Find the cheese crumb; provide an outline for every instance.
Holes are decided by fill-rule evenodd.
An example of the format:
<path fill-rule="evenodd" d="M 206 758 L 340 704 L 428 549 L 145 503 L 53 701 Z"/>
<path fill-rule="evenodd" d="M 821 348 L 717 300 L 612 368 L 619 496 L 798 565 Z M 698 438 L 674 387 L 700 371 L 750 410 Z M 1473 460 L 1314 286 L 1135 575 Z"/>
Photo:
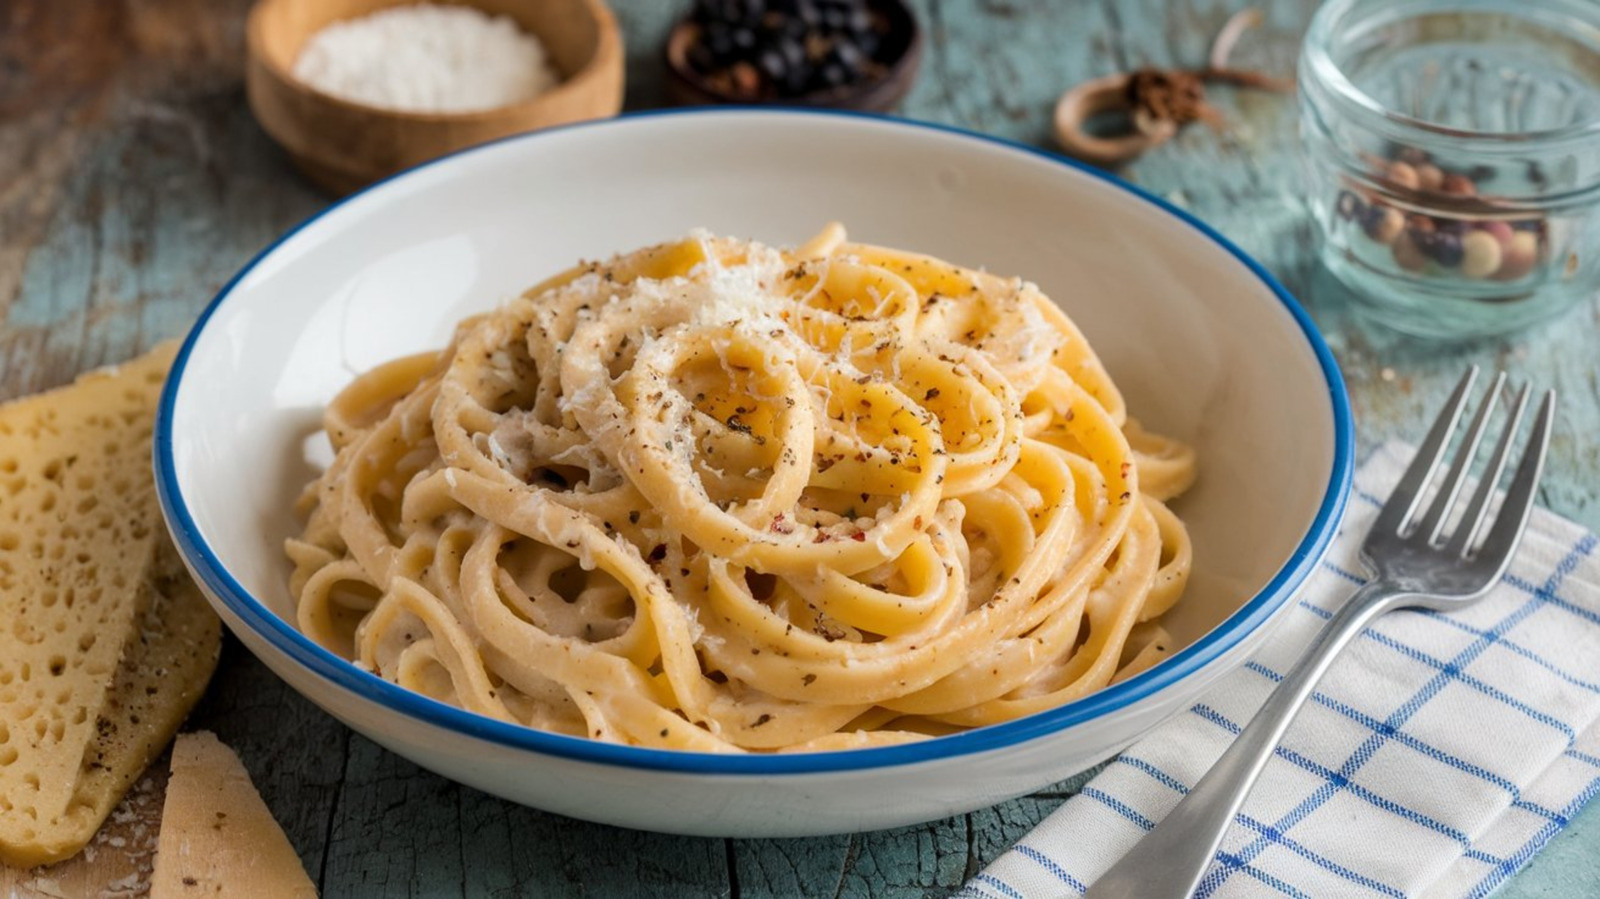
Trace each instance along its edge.
<path fill-rule="evenodd" d="M 547 61 L 545 49 L 535 36 L 525 33 L 507 16 L 492 17 L 472 7 L 423 4 L 397 7 L 329 25 L 311 36 L 295 62 L 291 73 L 314 88 L 344 100 L 382 108 L 412 112 L 445 113 L 479 111 L 526 101 L 554 87 L 560 79 Z"/>

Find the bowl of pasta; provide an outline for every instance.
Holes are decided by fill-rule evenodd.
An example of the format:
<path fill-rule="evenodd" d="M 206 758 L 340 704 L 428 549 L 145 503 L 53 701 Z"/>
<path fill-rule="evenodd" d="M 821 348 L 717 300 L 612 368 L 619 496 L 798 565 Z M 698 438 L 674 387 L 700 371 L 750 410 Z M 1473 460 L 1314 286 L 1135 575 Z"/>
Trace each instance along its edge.
<path fill-rule="evenodd" d="M 1304 312 L 1260 267 L 1199 221 L 1111 177 L 1026 147 L 945 128 L 853 114 L 703 109 L 641 115 L 507 139 L 426 164 L 345 200 L 277 240 L 220 292 L 191 331 L 163 395 L 156 437 L 157 482 L 169 525 L 189 567 L 230 629 L 291 686 L 364 735 L 438 773 L 524 804 L 610 824 L 701 835 L 805 835 L 881 828 L 940 818 L 1032 791 L 1099 763 L 1193 701 L 1262 642 L 1332 538 L 1350 482 L 1352 437 L 1348 403 L 1333 359 Z"/>

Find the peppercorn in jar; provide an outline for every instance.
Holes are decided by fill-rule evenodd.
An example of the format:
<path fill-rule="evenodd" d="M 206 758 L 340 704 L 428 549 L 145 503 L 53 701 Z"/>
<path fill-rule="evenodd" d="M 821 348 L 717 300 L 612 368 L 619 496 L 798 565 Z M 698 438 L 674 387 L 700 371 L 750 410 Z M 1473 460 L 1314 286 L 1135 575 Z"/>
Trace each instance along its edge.
<path fill-rule="evenodd" d="M 1385 0 L 1328 0 L 1311 23 L 1300 67 L 1302 133 L 1307 157 L 1309 201 L 1324 242 L 1323 261 L 1365 310 L 1396 329 L 1423 336 L 1453 338 L 1482 336 L 1519 327 L 1563 312 L 1600 289 L 1600 239 L 1600 17 L 1600 7 L 1557 0 L 1494 4 L 1425 0 L 1398 6 Z"/>

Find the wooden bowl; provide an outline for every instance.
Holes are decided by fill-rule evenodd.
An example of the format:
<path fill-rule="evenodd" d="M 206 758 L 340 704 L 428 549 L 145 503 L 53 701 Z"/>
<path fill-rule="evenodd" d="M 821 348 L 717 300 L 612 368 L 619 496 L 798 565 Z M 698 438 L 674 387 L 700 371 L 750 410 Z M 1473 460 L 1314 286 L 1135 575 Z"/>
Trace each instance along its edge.
<path fill-rule="evenodd" d="M 728 92 L 711 83 L 689 63 L 689 49 L 698 36 L 698 25 L 686 19 L 675 26 L 668 36 L 664 52 L 667 75 L 665 86 L 668 100 L 677 105 L 749 104 L 755 102 L 778 106 L 845 109 L 885 113 L 894 110 L 913 86 L 923 53 L 923 37 L 916 16 L 903 0 L 873 0 L 870 6 L 887 18 L 893 42 L 883 54 L 886 70 L 877 77 L 853 84 L 791 97 L 755 101 Z"/>
<path fill-rule="evenodd" d="M 562 82 L 547 92 L 523 102 L 487 110 L 461 113 L 419 113 L 385 109 L 341 99 L 315 89 L 291 75 L 293 64 L 306 40 L 325 25 L 416 0 L 260 0 L 248 14 L 246 90 L 251 108 L 264 129 L 286 150 L 299 169 L 316 185 L 339 196 L 401 170 L 456 150 L 503 136 L 576 121 L 613 116 L 620 110 L 623 94 L 623 49 L 615 18 L 602 0 L 442 0 L 508 17 L 539 38 Z"/>

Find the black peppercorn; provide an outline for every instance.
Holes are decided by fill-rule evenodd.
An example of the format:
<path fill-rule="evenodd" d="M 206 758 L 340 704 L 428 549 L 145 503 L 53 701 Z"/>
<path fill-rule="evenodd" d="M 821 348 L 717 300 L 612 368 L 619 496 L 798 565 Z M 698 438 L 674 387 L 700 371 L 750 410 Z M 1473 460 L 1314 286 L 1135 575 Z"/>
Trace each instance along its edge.
<path fill-rule="evenodd" d="M 1447 268 L 1459 267 L 1464 255 L 1464 250 L 1460 233 L 1436 229 L 1428 238 L 1423 247 L 1425 253 L 1440 265 Z"/>
<path fill-rule="evenodd" d="M 702 75 L 750 98 L 784 98 L 859 83 L 882 69 L 875 56 L 880 47 L 884 22 L 866 0 L 696 0 L 689 19 L 700 26 L 699 39 L 686 51 L 689 64 Z M 747 85 L 748 77 L 736 77 L 754 72 L 757 80 L 754 86 Z"/>

